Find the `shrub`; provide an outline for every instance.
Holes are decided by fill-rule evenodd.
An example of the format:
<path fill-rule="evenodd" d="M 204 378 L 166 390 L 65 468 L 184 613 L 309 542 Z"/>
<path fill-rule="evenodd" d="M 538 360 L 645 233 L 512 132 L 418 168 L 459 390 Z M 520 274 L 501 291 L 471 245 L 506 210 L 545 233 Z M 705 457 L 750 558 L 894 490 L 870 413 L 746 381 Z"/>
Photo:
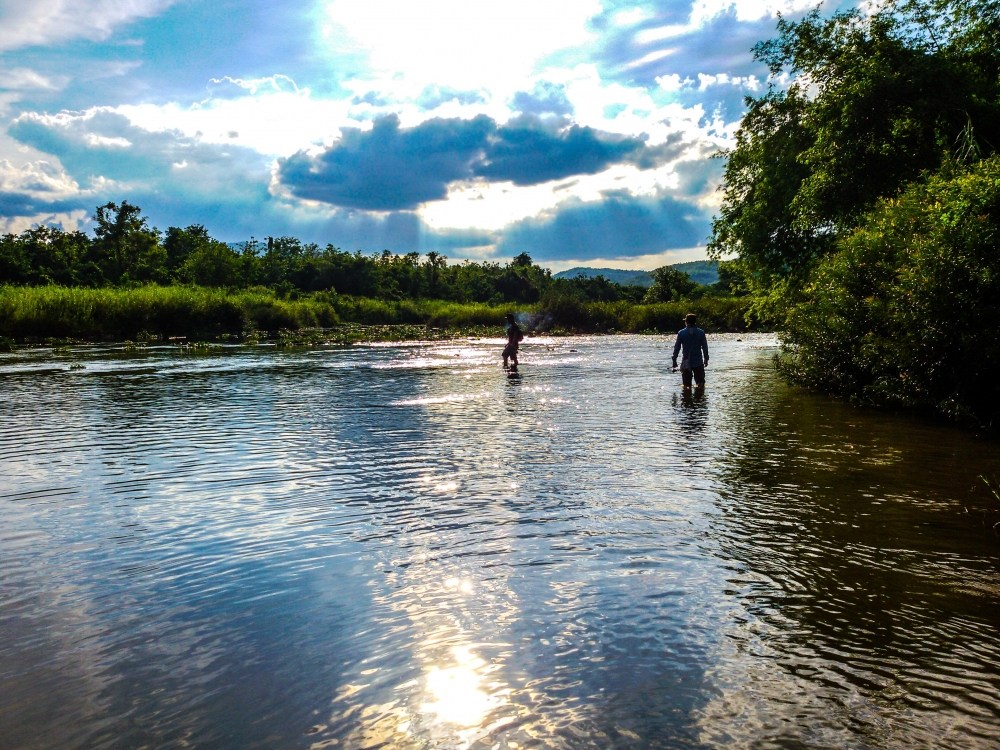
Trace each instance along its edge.
<path fill-rule="evenodd" d="M 963 172 L 952 167 L 882 204 L 819 265 L 806 291 L 807 302 L 796 306 L 790 320 L 783 368 L 798 381 L 864 403 L 926 410 L 954 420 L 996 429 L 1000 412 L 1000 340 L 995 334 L 1000 322 L 1000 158 L 992 157 Z"/>

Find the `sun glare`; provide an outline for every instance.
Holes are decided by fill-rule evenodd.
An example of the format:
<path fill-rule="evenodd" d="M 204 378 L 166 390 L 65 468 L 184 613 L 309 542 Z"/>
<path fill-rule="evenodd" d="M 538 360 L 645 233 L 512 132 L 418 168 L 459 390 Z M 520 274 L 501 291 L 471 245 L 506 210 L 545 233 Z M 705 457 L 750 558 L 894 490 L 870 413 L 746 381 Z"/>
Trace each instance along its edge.
<path fill-rule="evenodd" d="M 429 84 L 474 88 L 503 86 L 530 74 L 537 61 L 552 51 L 585 43 L 590 39 L 587 21 L 601 10 L 596 0 L 561 0 L 539 4 L 536 0 L 509 0 L 505 3 L 472 3 L 467 0 L 427 0 L 417 3 L 394 0 L 331 0 L 325 7 L 324 35 L 331 47 L 360 49 L 367 53 L 372 63 L 384 73 L 397 74 L 422 80 Z"/>
<path fill-rule="evenodd" d="M 484 677 L 482 673 L 487 664 L 467 647 L 454 647 L 451 652 L 453 663 L 445 666 L 432 666 L 425 675 L 427 694 L 432 699 L 422 705 L 423 710 L 432 715 L 439 721 L 461 728 L 477 727 L 483 723 L 492 709 L 499 704 L 498 699 L 490 695 L 484 688 Z"/>

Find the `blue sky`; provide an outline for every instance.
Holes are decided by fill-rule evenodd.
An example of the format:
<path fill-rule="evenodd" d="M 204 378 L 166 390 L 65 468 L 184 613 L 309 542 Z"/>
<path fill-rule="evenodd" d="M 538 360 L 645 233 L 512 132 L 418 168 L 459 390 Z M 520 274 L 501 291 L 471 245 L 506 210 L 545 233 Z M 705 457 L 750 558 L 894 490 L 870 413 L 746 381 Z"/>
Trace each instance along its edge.
<path fill-rule="evenodd" d="M 522 252 L 555 271 L 577 265 L 651 269 L 667 263 L 703 259 L 724 162 L 711 156 L 731 143 L 747 97 L 765 91 L 767 70 L 752 60 L 752 45 L 773 36 L 778 12 L 794 19 L 816 5 L 816 0 L 681 1 L 555 0 L 325 0 L 0 0 L 0 233 L 19 232 L 39 223 L 89 231 L 95 207 L 109 201 L 138 204 L 154 227 L 202 225 L 217 239 L 231 242 L 284 235 L 348 251 L 441 252 L 451 260 L 506 260 Z"/>

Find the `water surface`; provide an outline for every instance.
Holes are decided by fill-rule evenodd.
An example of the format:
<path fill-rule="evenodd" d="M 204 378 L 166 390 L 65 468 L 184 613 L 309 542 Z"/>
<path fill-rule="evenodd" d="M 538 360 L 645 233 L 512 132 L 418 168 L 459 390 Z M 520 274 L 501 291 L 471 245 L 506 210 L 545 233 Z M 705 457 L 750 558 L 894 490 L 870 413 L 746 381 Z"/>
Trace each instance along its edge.
<path fill-rule="evenodd" d="M 1000 734 L 1000 548 L 983 511 L 997 504 L 978 477 L 1000 477 L 998 446 L 955 431 L 885 414 L 858 411 L 783 385 L 771 367 L 773 339 L 715 335 L 705 392 L 684 392 L 668 367 L 671 338 L 617 336 L 526 340 L 519 377 L 509 379 L 499 367 L 500 340 L 288 351 L 264 347 L 193 353 L 165 347 L 130 353 L 109 346 L 0 356 L 0 748 L 992 748 Z"/>

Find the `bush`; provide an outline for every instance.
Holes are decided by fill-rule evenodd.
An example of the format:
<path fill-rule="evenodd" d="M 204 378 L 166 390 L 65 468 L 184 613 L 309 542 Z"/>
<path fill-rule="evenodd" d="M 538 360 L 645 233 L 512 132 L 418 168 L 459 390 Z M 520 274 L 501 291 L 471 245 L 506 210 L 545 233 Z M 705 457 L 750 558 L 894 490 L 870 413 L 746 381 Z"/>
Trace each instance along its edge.
<path fill-rule="evenodd" d="M 1000 340 L 995 333 L 1000 323 L 1000 158 L 994 156 L 965 171 L 952 167 L 909 189 L 897 199 L 884 202 L 820 264 L 805 291 L 808 302 L 797 306 L 790 317 L 784 369 L 798 381 L 864 403 L 918 409 L 995 430 L 1000 416 Z"/>

